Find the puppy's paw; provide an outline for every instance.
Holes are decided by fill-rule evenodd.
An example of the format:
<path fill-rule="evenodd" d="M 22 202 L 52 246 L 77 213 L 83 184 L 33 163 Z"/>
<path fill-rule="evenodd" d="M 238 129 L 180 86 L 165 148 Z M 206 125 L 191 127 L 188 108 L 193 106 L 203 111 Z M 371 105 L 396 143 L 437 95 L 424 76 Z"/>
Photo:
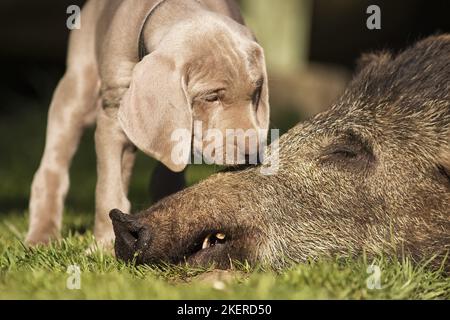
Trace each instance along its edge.
<path fill-rule="evenodd" d="M 115 255 L 114 248 L 114 236 L 113 238 L 109 238 L 97 239 L 96 240 L 94 244 L 90 245 L 88 249 L 85 250 L 86 254 L 91 255 L 100 252 L 108 254 Z"/>
<path fill-rule="evenodd" d="M 25 239 L 25 244 L 29 245 L 30 246 L 43 245 L 47 245 L 52 241 L 59 240 L 60 238 L 60 234 L 58 233 L 54 233 L 36 232 L 30 231 L 27 235 Z"/>

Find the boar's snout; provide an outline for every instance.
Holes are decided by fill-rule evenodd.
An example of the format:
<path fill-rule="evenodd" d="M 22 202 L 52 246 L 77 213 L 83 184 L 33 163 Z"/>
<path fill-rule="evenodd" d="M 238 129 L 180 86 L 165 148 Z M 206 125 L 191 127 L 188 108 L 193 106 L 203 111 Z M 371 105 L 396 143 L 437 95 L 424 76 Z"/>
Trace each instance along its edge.
<path fill-rule="evenodd" d="M 144 224 L 140 222 L 137 216 L 124 213 L 117 209 L 112 209 L 109 214 L 113 224 L 114 232 L 116 237 L 115 244 L 115 252 L 117 257 L 125 261 L 131 261 L 135 256 L 138 261 L 139 259 L 140 253 L 144 252 L 148 249 L 151 239 L 150 229 Z"/>

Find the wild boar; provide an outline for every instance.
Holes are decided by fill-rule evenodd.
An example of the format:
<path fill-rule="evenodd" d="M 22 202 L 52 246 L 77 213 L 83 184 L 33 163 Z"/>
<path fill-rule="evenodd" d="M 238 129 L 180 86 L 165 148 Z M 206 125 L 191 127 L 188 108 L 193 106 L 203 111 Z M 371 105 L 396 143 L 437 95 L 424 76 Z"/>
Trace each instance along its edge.
<path fill-rule="evenodd" d="M 450 35 L 431 36 L 396 55 L 385 53 L 367 55 L 362 59 L 360 69 L 341 98 L 328 110 L 293 128 L 279 139 L 279 168 L 275 175 L 263 175 L 260 170 L 265 164 L 236 171 L 219 173 L 190 188 L 164 199 L 149 209 L 134 215 L 128 215 L 116 210 L 110 211 L 116 237 L 115 250 L 117 258 L 155 265 L 162 262 L 201 265 L 213 263 L 220 268 L 227 268 L 233 260 L 245 261 L 281 268 L 290 263 L 323 256 L 370 254 L 404 252 L 417 259 L 448 252 L 450 243 Z M 267 150 L 268 157 L 263 161 L 269 161 L 273 146 Z"/>

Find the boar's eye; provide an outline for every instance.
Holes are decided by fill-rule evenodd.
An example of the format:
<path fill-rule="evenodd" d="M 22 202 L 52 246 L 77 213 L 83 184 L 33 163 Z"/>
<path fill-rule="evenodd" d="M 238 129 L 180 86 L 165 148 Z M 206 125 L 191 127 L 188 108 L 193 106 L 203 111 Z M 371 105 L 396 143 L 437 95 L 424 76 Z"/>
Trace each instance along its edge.
<path fill-rule="evenodd" d="M 440 175 L 440 177 L 444 178 L 446 182 L 450 184 L 450 170 L 443 165 L 438 165 L 437 168 Z"/>
<path fill-rule="evenodd" d="M 365 166 L 369 164 L 374 161 L 374 157 L 372 149 L 369 144 L 358 136 L 353 134 L 349 134 L 340 139 L 339 141 L 328 146 L 323 150 L 321 157 L 320 157 L 322 161 L 333 162 L 338 162 L 344 164 L 364 165 Z"/>
<path fill-rule="evenodd" d="M 339 146 L 331 150 L 327 150 L 321 157 L 320 159 L 322 163 L 334 163 L 344 168 L 349 168 L 347 167 L 356 168 L 364 168 L 371 164 L 372 160 L 372 156 L 364 151 L 357 150 L 353 150 L 346 147 Z"/>
<path fill-rule="evenodd" d="M 337 148 L 337 149 L 330 152 L 330 155 L 337 157 L 347 158 L 350 159 L 355 158 L 359 155 L 356 152 L 345 147 L 339 147 L 341 148 Z"/>

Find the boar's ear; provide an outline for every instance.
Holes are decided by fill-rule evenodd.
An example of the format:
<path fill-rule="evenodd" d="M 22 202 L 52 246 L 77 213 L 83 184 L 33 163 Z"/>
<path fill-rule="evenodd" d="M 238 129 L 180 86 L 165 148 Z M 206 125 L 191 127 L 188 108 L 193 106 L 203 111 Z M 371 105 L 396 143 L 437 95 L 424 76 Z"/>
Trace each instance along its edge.
<path fill-rule="evenodd" d="M 148 155 L 160 161 L 173 171 L 179 172 L 183 170 L 187 164 L 190 153 L 192 125 L 192 114 L 190 100 L 187 95 L 183 63 L 178 63 L 164 52 L 153 51 L 134 67 L 130 87 L 123 97 L 119 110 L 118 116 L 120 125 L 131 142 Z M 178 143 L 172 139 L 172 135 L 177 129 L 187 132 L 181 142 L 187 151 L 174 159 L 172 151 Z"/>
<path fill-rule="evenodd" d="M 390 54 L 386 52 L 376 52 L 372 53 L 367 53 L 362 55 L 358 60 L 356 64 L 356 73 L 358 73 L 370 65 L 375 64 L 382 62 L 382 61 L 390 58 Z"/>

